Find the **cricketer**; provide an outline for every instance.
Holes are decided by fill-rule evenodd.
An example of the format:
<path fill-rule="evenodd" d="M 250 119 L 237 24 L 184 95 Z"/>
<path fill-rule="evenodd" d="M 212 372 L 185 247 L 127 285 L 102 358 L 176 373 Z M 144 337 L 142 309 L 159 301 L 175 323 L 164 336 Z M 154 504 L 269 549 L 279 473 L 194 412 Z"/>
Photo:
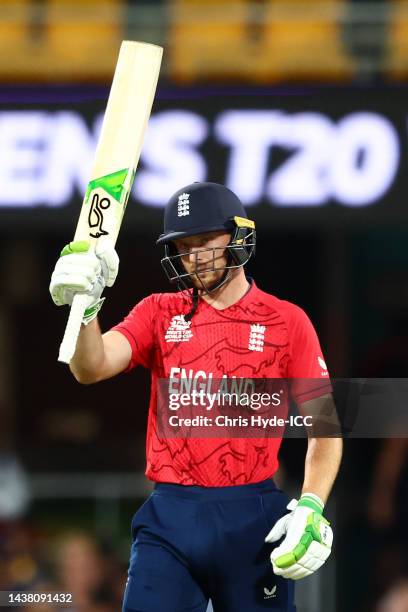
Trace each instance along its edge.
<path fill-rule="evenodd" d="M 207 182 L 187 185 L 170 198 L 164 214 L 164 230 L 156 242 L 165 248 L 161 263 L 169 280 L 178 285 L 178 292 L 153 294 L 138 302 L 124 320 L 102 335 L 98 320 L 104 287 L 114 285 L 120 263 L 115 249 L 106 244 L 94 252 L 82 240 L 65 246 L 52 274 L 50 292 L 56 305 L 71 304 L 74 294 L 87 293 L 90 306 L 85 312 L 75 353 L 69 367 L 77 380 L 84 384 L 96 383 L 141 365 L 150 370 L 152 379 L 146 446 L 146 477 L 155 482 L 154 491 L 133 517 L 131 555 L 123 605 L 124 612 L 205 612 L 210 598 L 215 612 L 294 612 L 294 581 L 306 577 L 319 569 L 331 553 L 333 531 L 322 513 L 340 466 L 342 443 L 340 437 L 309 437 L 304 466 L 303 485 L 298 499 L 290 501 L 272 480 L 278 468 L 279 437 L 167 438 L 160 435 L 157 426 L 157 382 L 182 371 L 215 377 L 246 377 L 268 379 L 322 379 L 313 392 L 294 394 L 300 411 L 318 412 L 323 402 L 332 402 L 328 374 L 316 332 L 302 308 L 262 291 L 245 273 L 245 266 L 255 251 L 255 223 L 249 219 L 238 197 L 223 185 Z"/>

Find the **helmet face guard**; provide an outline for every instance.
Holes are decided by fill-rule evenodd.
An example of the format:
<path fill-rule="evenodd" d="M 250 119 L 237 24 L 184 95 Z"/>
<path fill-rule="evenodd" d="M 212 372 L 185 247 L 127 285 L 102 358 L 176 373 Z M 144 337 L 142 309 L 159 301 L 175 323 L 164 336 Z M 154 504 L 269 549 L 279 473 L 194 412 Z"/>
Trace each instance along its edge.
<path fill-rule="evenodd" d="M 204 293 L 212 293 L 228 282 L 232 277 L 233 271 L 244 266 L 255 252 L 256 238 L 255 225 L 253 221 L 243 217 L 234 216 L 231 220 L 235 227 L 232 231 L 230 242 L 224 247 L 214 247 L 199 249 L 194 252 L 195 258 L 195 264 L 192 272 L 187 272 L 181 259 L 186 256 L 192 257 L 190 252 L 178 253 L 174 242 L 165 243 L 165 256 L 161 259 L 161 264 L 168 279 L 171 283 L 176 283 L 180 290 L 194 288 Z M 223 273 L 219 280 L 214 283 L 208 284 L 202 279 L 201 275 L 206 272 L 215 272 L 222 271 Z M 212 252 L 212 257 L 207 263 L 206 267 L 199 266 L 198 255 L 204 252 Z M 219 266 L 217 261 L 226 255 L 226 264 Z"/>

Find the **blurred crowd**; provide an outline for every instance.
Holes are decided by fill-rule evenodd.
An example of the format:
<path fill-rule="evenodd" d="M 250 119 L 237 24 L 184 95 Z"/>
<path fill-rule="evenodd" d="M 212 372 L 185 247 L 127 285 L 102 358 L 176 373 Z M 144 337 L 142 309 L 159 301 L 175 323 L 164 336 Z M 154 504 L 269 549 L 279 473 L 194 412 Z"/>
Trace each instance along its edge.
<path fill-rule="evenodd" d="M 366 552 L 370 569 L 366 592 L 367 608 L 376 612 L 408 612 L 408 531 L 406 521 L 408 510 L 408 440 L 404 438 L 391 438 L 381 441 L 375 464 L 370 493 L 366 502 L 366 515 L 368 519 L 368 545 Z"/>
<path fill-rule="evenodd" d="M 0 522 L 0 591 L 16 591 L 42 593 L 63 593 L 72 594 L 72 605 L 61 607 L 56 604 L 33 605 L 19 608 L 23 612 L 34 610 L 38 612 L 55 612 L 62 609 L 72 612 L 116 612 L 120 610 L 125 582 L 126 568 L 109 545 L 99 541 L 89 533 L 78 531 L 66 532 L 50 537 L 31 523 L 22 521 Z"/>

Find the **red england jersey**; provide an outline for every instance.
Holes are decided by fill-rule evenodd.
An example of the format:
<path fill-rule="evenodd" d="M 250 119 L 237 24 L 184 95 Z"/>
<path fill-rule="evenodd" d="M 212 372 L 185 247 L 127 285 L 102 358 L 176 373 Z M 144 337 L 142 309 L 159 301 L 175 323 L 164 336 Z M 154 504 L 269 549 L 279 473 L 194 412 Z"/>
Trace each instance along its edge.
<path fill-rule="evenodd" d="M 316 332 L 304 311 L 297 306 L 260 290 L 253 281 L 250 290 L 237 302 L 224 310 L 217 310 L 201 298 L 191 321 L 186 322 L 183 317 L 191 310 L 192 300 L 188 291 L 150 295 L 136 305 L 125 319 L 112 329 L 124 334 L 132 347 L 132 356 L 128 369 L 141 365 L 151 370 L 152 381 L 146 444 L 147 461 L 146 476 L 153 481 L 212 487 L 238 485 L 258 482 L 272 477 L 278 467 L 278 452 L 281 442 L 281 437 L 249 438 L 170 438 L 159 434 L 157 418 L 157 384 L 159 379 L 223 378 L 228 377 L 274 379 L 321 379 L 321 383 L 307 393 L 300 388 L 292 393 L 298 404 L 330 392 L 330 383 Z"/>

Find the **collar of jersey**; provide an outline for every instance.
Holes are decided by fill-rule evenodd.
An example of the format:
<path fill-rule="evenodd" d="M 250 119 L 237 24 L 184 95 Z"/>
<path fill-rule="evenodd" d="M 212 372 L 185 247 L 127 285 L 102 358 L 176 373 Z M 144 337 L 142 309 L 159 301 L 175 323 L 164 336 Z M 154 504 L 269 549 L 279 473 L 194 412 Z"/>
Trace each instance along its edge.
<path fill-rule="evenodd" d="M 199 299 L 198 311 L 202 308 L 208 308 L 217 313 L 224 313 L 228 311 L 228 310 L 237 306 L 241 306 L 247 301 L 252 298 L 254 292 L 257 288 L 256 284 L 253 278 L 249 276 L 245 276 L 250 285 L 249 289 L 246 292 L 241 298 L 234 303 L 223 309 L 218 309 L 213 306 L 201 298 Z"/>

